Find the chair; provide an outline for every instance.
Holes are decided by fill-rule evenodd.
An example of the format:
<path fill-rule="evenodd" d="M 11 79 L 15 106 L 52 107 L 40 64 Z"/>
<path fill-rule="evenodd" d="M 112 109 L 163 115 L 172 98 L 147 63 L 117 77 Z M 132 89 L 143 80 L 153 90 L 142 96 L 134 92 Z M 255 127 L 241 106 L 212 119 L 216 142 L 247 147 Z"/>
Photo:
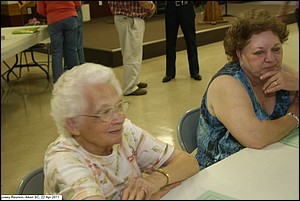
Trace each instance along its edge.
<path fill-rule="evenodd" d="M 200 107 L 199 107 L 187 111 L 181 118 L 179 121 L 177 131 L 177 137 L 181 148 L 189 153 L 192 153 L 196 148 L 197 147 L 196 134 L 198 123 L 200 112 Z"/>
<path fill-rule="evenodd" d="M 16 193 L 18 195 L 43 195 L 44 193 L 44 178 L 43 167 L 38 167 L 30 172 L 23 178 L 18 187 Z"/>

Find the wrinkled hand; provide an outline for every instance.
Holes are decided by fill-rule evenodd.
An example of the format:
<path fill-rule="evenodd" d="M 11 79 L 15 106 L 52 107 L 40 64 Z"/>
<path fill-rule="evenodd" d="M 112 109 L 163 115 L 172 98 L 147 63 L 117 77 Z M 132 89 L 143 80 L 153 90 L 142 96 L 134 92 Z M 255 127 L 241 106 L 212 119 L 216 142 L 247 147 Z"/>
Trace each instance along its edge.
<path fill-rule="evenodd" d="M 130 179 L 126 187 L 123 189 L 122 194 L 122 200 L 147 200 L 151 199 L 152 195 L 159 190 L 154 188 L 149 182 L 142 178 L 132 178 L 134 179 Z"/>
<path fill-rule="evenodd" d="M 269 93 L 273 93 L 280 90 L 297 91 L 299 90 L 299 79 L 298 75 L 294 75 L 283 71 L 269 71 L 261 76 L 260 79 L 263 80 L 267 79 L 263 87 L 263 89 L 264 93 L 268 94 Z"/>
<path fill-rule="evenodd" d="M 144 179 L 142 178 L 132 178 L 134 179 L 130 179 L 127 185 L 123 190 L 121 199 L 124 200 L 158 200 L 166 194 L 172 189 L 180 185 L 181 183 L 182 182 L 177 182 L 166 186 L 160 189 L 159 189 L 155 186 L 152 185 Z"/>

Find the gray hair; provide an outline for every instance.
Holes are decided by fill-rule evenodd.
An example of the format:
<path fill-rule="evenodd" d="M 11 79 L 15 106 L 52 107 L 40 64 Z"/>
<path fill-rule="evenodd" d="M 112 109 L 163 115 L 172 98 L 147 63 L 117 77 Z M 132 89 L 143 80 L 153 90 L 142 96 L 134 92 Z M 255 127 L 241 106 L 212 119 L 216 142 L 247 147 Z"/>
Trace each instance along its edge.
<path fill-rule="evenodd" d="M 52 97 L 50 102 L 51 106 L 51 111 L 50 113 L 54 120 L 56 124 L 59 134 L 65 137 L 69 137 L 71 136 L 66 126 L 65 119 L 74 117 L 81 112 L 82 108 L 86 106 L 86 101 L 83 95 L 83 91 L 87 85 L 96 84 L 107 83 L 111 83 L 115 88 L 118 94 L 122 96 L 122 90 L 119 82 L 114 73 L 112 69 L 99 64 L 90 63 L 87 63 L 77 66 L 76 66 L 62 74 L 55 84 L 52 93 Z"/>

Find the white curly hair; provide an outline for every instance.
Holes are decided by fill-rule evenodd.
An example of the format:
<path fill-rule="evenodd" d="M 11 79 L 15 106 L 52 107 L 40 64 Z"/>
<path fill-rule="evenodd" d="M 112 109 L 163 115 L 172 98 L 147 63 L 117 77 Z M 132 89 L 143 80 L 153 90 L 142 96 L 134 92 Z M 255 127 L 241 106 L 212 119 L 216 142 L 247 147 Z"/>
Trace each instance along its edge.
<path fill-rule="evenodd" d="M 73 117 L 80 113 L 82 109 L 86 104 L 86 100 L 82 95 L 83 90 L 85 90 L 86 85 L 95 84 L 107 83 L 111 83 L 115 88 L 118 94 L 122 96 L 122 90 L 119 82 L 111 68 L 98 64 L 90 63 L 86 63 L 81 65 L 76 66 L 62 74 L 55 84 L 52 93 L 52 97 L 50 102 L 51 106 L 51 111 L 50 113 L 54 120 L 56 124 L 59 134 L 65 137 L 70 137 L 71 135 L 68 130 L 66 124 L 65 119 Z"/>

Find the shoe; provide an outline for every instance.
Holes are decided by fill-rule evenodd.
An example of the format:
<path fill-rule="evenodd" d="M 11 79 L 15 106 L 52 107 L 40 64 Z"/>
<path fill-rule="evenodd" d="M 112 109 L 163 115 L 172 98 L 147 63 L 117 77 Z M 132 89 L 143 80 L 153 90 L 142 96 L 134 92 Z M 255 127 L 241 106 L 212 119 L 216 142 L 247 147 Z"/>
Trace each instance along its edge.
<path fill-rule="evenodd" d="M 202 76 L 198 74 L 194 76 L 191 76 L 191 78 L 192 78 L 199 81 L 202 80 Z"/>
<path fill-rule="evenodd" d="M 149 85 L 146 83 L 140 82 L 137 84 L 138 88 L 145 88 Z"/>
<path fill-rule="evenodd" d="M 174 80 L 174 77 L 166 76 L 165 76 L 162 81 L 163 83 L 171 81 L 173 78 Z"/>
<path fill-rule="evenodd" d="M 133 92 L 129 94 L 127 94 L 124 96 L 136 95 L 136 96 L 143 95 L 147 94 L 147 90 L 141 89 L 139 88 Z"/>

